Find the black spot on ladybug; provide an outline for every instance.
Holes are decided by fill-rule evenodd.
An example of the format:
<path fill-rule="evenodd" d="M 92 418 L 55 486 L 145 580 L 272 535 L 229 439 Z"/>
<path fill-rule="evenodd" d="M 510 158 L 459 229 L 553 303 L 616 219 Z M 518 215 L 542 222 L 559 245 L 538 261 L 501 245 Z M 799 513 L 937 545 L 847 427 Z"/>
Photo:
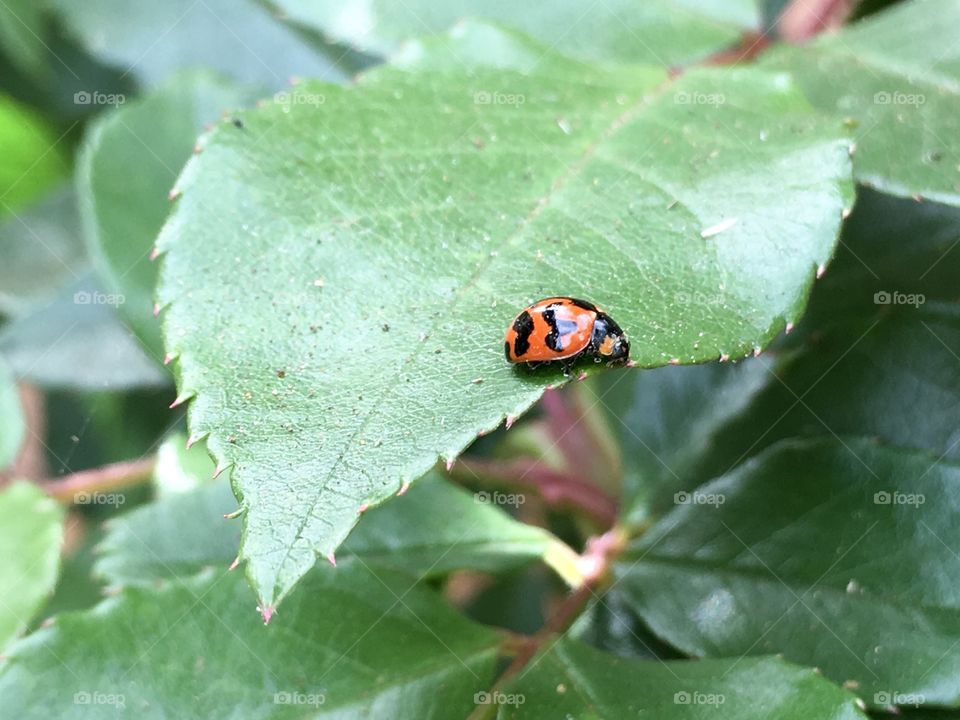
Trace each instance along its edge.
<path fill-rule="evenodd" d="M 518 315 L 513 324 L 513 330 L 517 333 L 514 345 L 514 355 L 521 358 L 528 350 L 530 346 L 529 340 L 534 328 L 534 321 L 529 312 L 524 311 Z"/>

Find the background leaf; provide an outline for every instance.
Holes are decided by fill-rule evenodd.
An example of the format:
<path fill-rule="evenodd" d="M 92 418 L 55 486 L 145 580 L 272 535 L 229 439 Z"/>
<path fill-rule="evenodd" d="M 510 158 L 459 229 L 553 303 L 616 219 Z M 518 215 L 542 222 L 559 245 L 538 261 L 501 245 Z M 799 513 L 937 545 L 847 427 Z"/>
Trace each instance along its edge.
<path fill-rule="evenodd" d="M 819 666 L 827 677 L 851 687 L 871 706 L 886 706 L 882 694 L 919 694 L 929 706 L 960 704 L 960 686 L 956 681 L 960 664 L 960 608 L 956 590 L 960 573 L 960 541 L 954 520 L 960 468 L 930 456 L 850 438 L 783 443 L 688 496 L 635 544 L 615 565 L 616 585 L 657 635 L 690 655 L 722 657 L 778 653 L 795 662 Z"/>
<path fill-rule="evenodd" d="M 849 202 L 847 145 L 838 129 L 821 123 L 783 76 L 744 71 L 686 73 L 674 87 L 648 95 L 663 79 L 660 71 L 624 68 L 612 73 L 553 55 L 528 74 L 476 65 L 469 70 L 449 64 L 461 41 L 451 39 L 407 56 L 434 58 L 437 72 L 385 68 L 370 74 L 354 89 L 305 84 L 294 98 L 239 115 L 241 127 L 225 122 L 214 130 L 179 182 L 184 195 L 157 243 L 165 256 L 159 289 L 168 351 L 180 357 L 180 397 L 197 396 L 191 407 L 191 429 L 224 464 L 235 464 L 234 483 L 247 511 L 243 558 L 263 604 L 274 605 L 321 554 L 332 552 L 353 526 L 361 503 L 379 503 L 432 466 L 439 456 L 451 458 L 508 414 L 519 414 L 560 377 L 556 369 L 533 373 L 507 366 L 502 357 L 502 333 L 518 309 L 540 297 L 559 294 L 586 296 L 607 309 L 628 330 L 641 366 L 694 362 L 755 352 L 800 313 L 816 268 L 829 260 L 843 207 Z M 687 102 L 699 96 L 719 98 L 715 115 Z M 511 95 L 517 104 L 503 106 L 480 87 Z M 753 133 L 766 139 L 748 151 L 739 138 Z M 517 39 L 516 62 L 530 57 L 529 45 Z M 716 298 L 708 307 L 690 300 L 692 291 Z M 389 108 L 390 128 L 376 120 Z"/>
<path fill-rule="evenodd" d="M 308 713 L 359 714 L 369 718 L 443 719 L 466 716 L 473 708 L 473 694 L 491 682 L 499 636 L 459 616 L 423 588 L 412 587 L 408 577 L 357 563 L 316 570 L 305 582 L 304 591 L 285 604 L 283 624 L 263 628 L 247 609 L 249 591 L 239 574 L 209 575 L 159 590 L 129 589 L 91 611 L 61 615 L 54 624 L 12 647 L 0 672 L 0 689 L 7 711 L 19 718 L 88 718 L 94 712 L 125 710 L 146 719 L 200 717 L 296 718 Z M 61 660 L 50 664 L 51 654 Z"/>
<path fill-rule="evenodd" d="M 0 491 L 0 556 L 5 560 L 0 566 L 0 651 L 4 649 L 15 636 L 27 628 L 29 622 L 44 600 L 52 592 L 56 582 L 63 531 L 63 513 L 56 503 L 31 484 L 24 482 L 14 482 Z"/>
<path fill-rule="evenodd" d="M 577 580 L 576 555 L 547 531 L 513 520 L 501 510 L 454 486 L 435 474 L 422 479 L 407 495 L 388 505 L 368 511 L 340 553 L 341 557 L 359 556 L 364 562 L 374 562 L 421 576 L 439 576 L 457 569 L 473 569 L 491 572 L 508 570 L 538 559 L 546 560 L 572 581 Z M 236 557 L 240 539 L 240 523 L 223 519 L 236 505 L 228 484 L 221 480 L 140 508 L 111 522 L 110 531 L 101 546 L 102 555 L 95 572 L 114 585 L 143 584 L 162 579 L 176 579 L 193 574 L 208 566 L 227 566 Z"/>
<path fill-rule="evenodd" d="M 762 64 L 791 71 L 814 105 L 855 120 L 857 144 L 854 167 L 858 181 L 894 195 L 923 197 L 955 205 L 960 204 L 960 150 L 953 140 L 960 131 L 960 54 L 956 50 L 954 29 L 960 24 L 960 4 L 952 0 L 916 0 L 900 3 L 882 13 L 800 47 L 778 46 Z"/>
<path fill-rule="evenodd" d="M 0 251 L 5 261 L 0 268 L 0 313 L 15 316 L 23 315 L 54 298 L 63 287 L 84 275 L 89 265 L 78 228 L 80 223 L 76 207 L 76 199 L 72 188 L 64 186 L 45 195 L 42 199 L 0 223 Z"/>
<path fill-rule="evenodd" d="M 318 3 L 305 0 L 273 0 L 288 18 L 366 52 L 389 54 L 404 40 L 427 33 L 444 31 L 464 17 L 476 16 L 501 22 L 528 33 L 561 52 L 591 60 L 615 60 L 669 65 L 688 63 L 737 44 L 745 32 L 758 30 L 761 23 L 757 3 L 752 0 L 714 0 L 707 2 L 651 0 L 641 3 L 613 0 L 592 6 L 587 14 L 582 4 L 568 0 L 556 0 L 548 5 L 533 3 L 513 3 L 502 0 L 457 0 L 440 4 L 424 0 L 409 0 L 401 4 L 380 0 L 365 2 L 357 0 L 335 3 Z"/>
<path fill-rule="evenodd" d="M 42 38 L 45 33 L 42 5 L 28 0 L 6 0 L 0 7 L 0 41 L 4 54 L 23 71 L 31 76 L 43 78 L 46 68 L 46 49 Z"/>
<path fill-rule="evenodd" d="M 715 717 L 733 717 L 744 720 L 764 720 L 775 717 L 779 720 L 850 720 L 867 717 L 856 708 L 853 697 L 807 669 L 794 666 L 775 658 L 760 658 L 667 662 L 626 660 L 602 653 L 573 640 L 561 639 L 555 642 L 520 675 L 490 700 L 500 700 L 497 718 L 617 718 L 650 716 L 666 720 Z M 516 697 L 523 698 L 521 703 L 509 702 Z"/>
<path fill-rule="evenodd" d="M 78 164 L 78 193 L 88 248 L 99 276 L 108 291 L 124 297 L 118 308 L 156 359 L 163 356 L 160 325 L 153 315 L 154 289 L 157 267 L 149 258 L 153 243 L 170 209 L 167 196 L 184 164 L 191 155 L 197 138 L 205 124 L 213 122 L 226 112 L 253 101 L 253 91 L 205 70 L 175 75 L 150 94 L 103 116 L 93 125 L 86 138 Z"/>
<path fill-rule="evenodd" d="M 138 78 L 147 85 L 156 85 L 177 69 L 203 67 L 229 75 L 241 81 L 273 88 L 283 87 L 292 75 L 317 77 L 335 81 L 344 80 L 347 76 L 335 66 L 336 56 L 327 57 L 301 35 L 278 23 L 260 3 L 253 0 L 173 0 L 160 4 L 145 0 L 91 0 L 81 8 L 69 0 L 52 0 L 51 5 L 68 30 L 88 52 Z"/>
<path fill-rule="evenodd" d="M 118 318 L 112 294 L 106 293 L 88 273 L 68 286 L 51 302 L 5 326 L 0 333 L 0 352 L 18 376 L 43 386 L 78 388 L 93 390 L 120 389 L 136 387 L 162 387 L 170 384 L 170 376 L 160 367 L 160 358 L 152 357 Z"/>
<path fill-rule="evenodd" d="M 41 196 L 65 175 L 66 164 L 57 145 L 59 141 L 55 132 L 33 111 L 0 94 L 0 155 L 4 159 L 0 166 L 0 218 L 7 217 L 20 207 Z"/>

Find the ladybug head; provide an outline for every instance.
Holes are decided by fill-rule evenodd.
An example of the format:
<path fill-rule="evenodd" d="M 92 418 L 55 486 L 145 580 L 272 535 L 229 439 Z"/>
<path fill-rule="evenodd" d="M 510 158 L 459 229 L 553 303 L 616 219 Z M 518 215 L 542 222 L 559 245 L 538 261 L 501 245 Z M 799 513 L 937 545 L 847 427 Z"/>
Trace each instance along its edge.
<path fill-rule="evenodd" d="M 629 342 L 622 330 L 610 317 L 603 313 L 599 313 L 595 321 L 592 342 L 596 355 L 599 360 L 617 361 L 626 360 L 629 356 L 630 347 Z"/>

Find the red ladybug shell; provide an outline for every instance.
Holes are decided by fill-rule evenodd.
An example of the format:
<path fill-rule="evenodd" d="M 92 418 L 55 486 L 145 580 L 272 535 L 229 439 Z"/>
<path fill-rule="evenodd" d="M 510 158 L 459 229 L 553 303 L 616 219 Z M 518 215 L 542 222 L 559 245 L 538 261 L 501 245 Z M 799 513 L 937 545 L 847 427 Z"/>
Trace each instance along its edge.
<path fill-rule="evenodd" d="M 505 338 L 505 355 L 510 362 L 543 362 L 570 358 L 586 350 L 590 344 L 599 309 L 591 303 L 567 297 L 553 297 L 540 300 L 519 313 L 508 328 Z"/>
<path fill-rule="evenodd" d="M 569 373 L 570 366 L 581 356 L 592 356 L 595 362 L 606 360 L 613 363 L 629 359 L 630 344 L 623 331 L 612 318 L 591 302 L 568 297 L 551 297 L 539 301 L 519 313 L 514 319 L 506 333 L 504 346 L 506 359 L 512 363 L 527 363 L 531 366 L 556 360 L 561 361 L 565 375 Z"/>

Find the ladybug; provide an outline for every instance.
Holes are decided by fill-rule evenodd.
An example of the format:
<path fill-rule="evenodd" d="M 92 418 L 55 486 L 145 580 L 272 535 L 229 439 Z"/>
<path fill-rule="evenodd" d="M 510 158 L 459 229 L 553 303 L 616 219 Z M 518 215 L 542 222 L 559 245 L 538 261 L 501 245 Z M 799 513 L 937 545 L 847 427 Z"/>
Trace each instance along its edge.
<path fill-rule="evenodd" d="M 512 363 L 526 362 L 532 368 L 543 362 L 562 361 L 564 374 L 569 374 L 569 368 L 582 356 L 592 356 L 595 362 L 608 361 L 625 361 L 629 355 L 629 342 L 619 325 L 597 306 L 587 301 L 568 297 L 550 297 L 534 303 L 517 315 L 506 332 L 504 347 L 506 359 Z"/>

